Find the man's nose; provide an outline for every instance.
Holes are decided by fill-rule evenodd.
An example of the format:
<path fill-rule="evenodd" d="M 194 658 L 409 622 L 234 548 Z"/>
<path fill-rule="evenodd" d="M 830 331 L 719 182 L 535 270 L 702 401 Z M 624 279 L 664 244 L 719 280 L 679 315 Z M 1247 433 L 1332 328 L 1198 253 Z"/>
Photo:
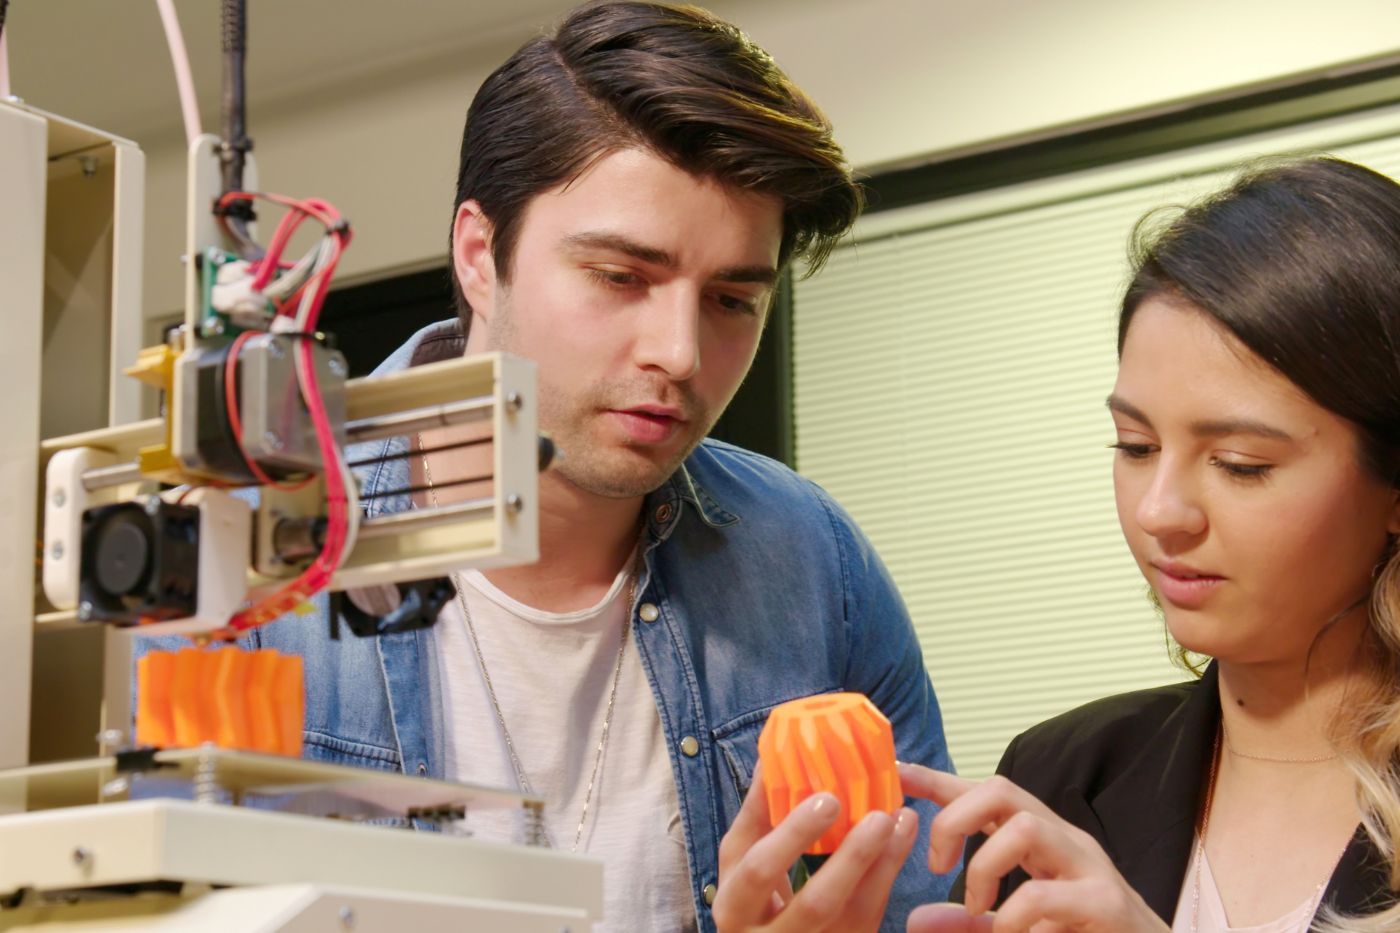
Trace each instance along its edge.
<path fill-rule="evenodd" d="M 637 365 L 644 369 L 658 370 L 674 381 L 683 381 L 694 377 L 701 368 L 700 346 L 701 296 L 693 290 L 681 287 L 658 290 L 654 301 L 638 315 L 635 355 Z"/>

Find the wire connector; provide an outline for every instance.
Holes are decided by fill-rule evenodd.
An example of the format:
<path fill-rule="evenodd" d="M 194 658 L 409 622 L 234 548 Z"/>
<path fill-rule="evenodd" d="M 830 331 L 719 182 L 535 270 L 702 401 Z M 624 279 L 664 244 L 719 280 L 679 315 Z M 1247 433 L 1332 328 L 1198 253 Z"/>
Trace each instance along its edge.
<path fill-rule="evenodd" d="M 251 198 L 245 199 L 230 199 L 226 202 L 216 202 L 213 208 L 213 214 L 218 217 L 249 223 L 256 221 L 257 215 Z"/>
<path fill-rule="evenodd" d="M 239 260 L 220 266 L 210 292 L 210 305 L 213 310 L 240 319 L 251 317 L 258 319 L 269 317 L 274 310 L 266 296 L 252 288 L 253 279 L 248 262 Z"/>

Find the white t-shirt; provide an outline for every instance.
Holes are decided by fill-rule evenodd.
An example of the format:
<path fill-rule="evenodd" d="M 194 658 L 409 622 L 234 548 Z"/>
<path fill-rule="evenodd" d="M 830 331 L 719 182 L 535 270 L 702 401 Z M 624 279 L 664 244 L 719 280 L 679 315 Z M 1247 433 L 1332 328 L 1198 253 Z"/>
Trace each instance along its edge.
<path fill-rule="evenodd" d="M 476 571 L 458 574 L 489 674 L 524 773 L 535 794 L 546 799 L 545 826 L 551 846 L 566 852 L 573 848 L 612 688 L 623 626 L 630 623 L 627 599 L 631 574 L 630 561 L 597 606 L 570 613 L 540 612 L 509 597 Z M 577 851 L 603 860 L 605 922 L 595 925 L 595 933 L 669 933 L 696 930 L 687 859 L 676 790 L 659 715 L 634 640 L 629 636 L 620 673 L 612 721 Z M 519 784 L 457 599 L 445 606 L 436 625 L 444 697 L 446 774 L 452 780 L 515 789 Z M 478 838 L 519 843 L 525 841 L 525 820 L 521 810 L 468 812 L 464 827 Z"/>

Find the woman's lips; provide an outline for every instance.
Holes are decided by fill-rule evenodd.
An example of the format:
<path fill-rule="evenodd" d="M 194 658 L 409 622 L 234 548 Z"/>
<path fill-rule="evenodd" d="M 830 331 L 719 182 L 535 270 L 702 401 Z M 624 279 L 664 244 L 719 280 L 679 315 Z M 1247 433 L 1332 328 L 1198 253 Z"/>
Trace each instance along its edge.
<path fill-rule="evenodd" d="M 1190 609 L 1201 608 L 1219 588 L 1226 578 L 1220 576 L 1196 571 L 1190 568 L 1168 565 L 1153 564 L 1154 576 L 1153 584 L 1160 597 L 1177 608 Z"/>

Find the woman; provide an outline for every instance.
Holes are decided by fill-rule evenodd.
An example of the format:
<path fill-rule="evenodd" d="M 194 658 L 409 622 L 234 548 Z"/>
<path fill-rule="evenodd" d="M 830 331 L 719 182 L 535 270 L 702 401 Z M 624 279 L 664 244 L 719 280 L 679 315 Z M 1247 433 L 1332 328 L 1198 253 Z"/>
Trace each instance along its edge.
<path fill-rule="evenodd" d="M 922 907 L 908 920 L 911 933 L 958 930 L 1263 931 L 1400 930 L 1400 853 L 1400 556 L 1400 185 L 1362 167 L 1331 159 L 1316 159 L 1252 172 L 1218 195 L 1192 207 L 1139 248 L 1119 319 L 1119 377 L 1107 402 L 1117 431 L 1114 485 L 1124 536 L 1162 608 L 1170 634 L 1185 651 L 1212 658 L 1199 681 L 1100 700 L 1036 727 L 1011 743 L 994 779 L 979 784 L 908 765 L 902 769 L 906 792 L 944 804 L 930 831 L 930 869 L 948 872 L 967 848 L 964 904 Z M 870 880 L 897 849 L 885 833 L 867 844 Z M 730 875 L 755 875 L 754 846 L 732 846 Z"/>

